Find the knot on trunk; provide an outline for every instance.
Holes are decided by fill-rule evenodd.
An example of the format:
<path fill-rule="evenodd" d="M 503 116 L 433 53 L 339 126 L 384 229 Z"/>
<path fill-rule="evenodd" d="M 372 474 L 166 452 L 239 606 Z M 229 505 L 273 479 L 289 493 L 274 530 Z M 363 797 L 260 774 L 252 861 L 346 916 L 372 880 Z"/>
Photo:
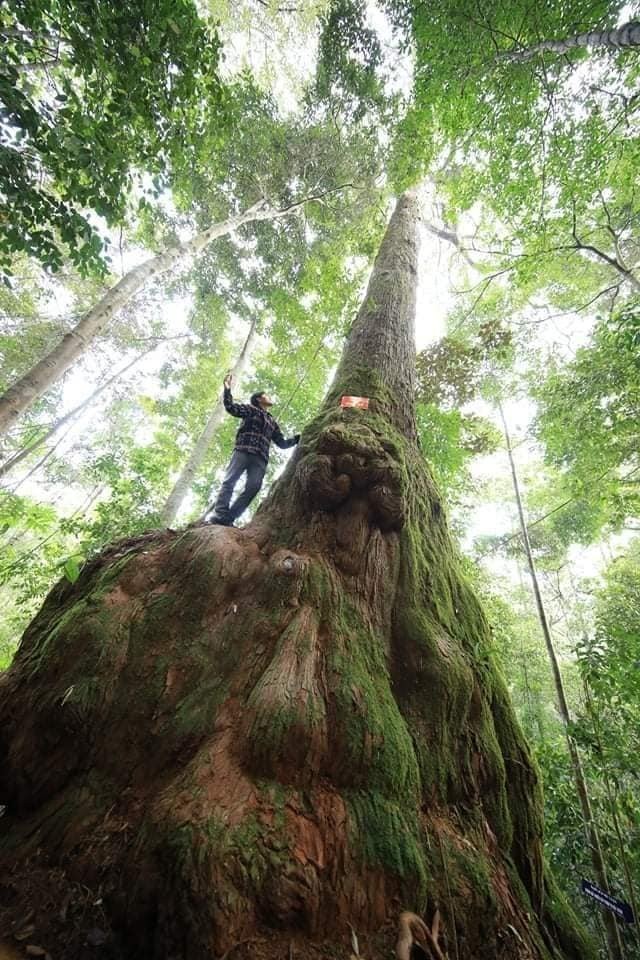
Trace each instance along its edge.
<path fill-rule="evenodd" d="M 306 499 L 315 507 L 325 510 L 334 509 L 347 499 L 351 489 L 351 479 L 345 474 L 335 474 L 334 469 L 334 462 L 331 457 L 322 455 L 310 454 L 299 463 L 296 473 L 301 490 Z"/>
<path fill-rule="evenodd" d="M 276 573 L 288 577 L 299 577 L 303 575 L 306 569 L 308 561 L 306 558 L 287 550 L 278 550 L 271 558 L 271 565 Z"/>
<path fill-rule="evenodd" d="M 379 527 L 384 531 L 401 529 L 406 519 L 404 497 L 389 484 L 380 483 L 372 487 L 369 492 L 369 501 Z"/>
<path fill-rule="evenodd" d="M 335 510 L 347 501 L 353 493 L 363 494 L 369 506 L 371 519 L 384 531 L 401 529 L 405 521 L 405 487 L 401 468 L 394 455 L 393 445 L 380 440 L 374 431 L 365 424 L 340 424 L 326 427 L 319 436 L 315 450 L 301 459 L 296 470 L 296 475 L 303 497 L 311 506 L 324 511 Z"/>

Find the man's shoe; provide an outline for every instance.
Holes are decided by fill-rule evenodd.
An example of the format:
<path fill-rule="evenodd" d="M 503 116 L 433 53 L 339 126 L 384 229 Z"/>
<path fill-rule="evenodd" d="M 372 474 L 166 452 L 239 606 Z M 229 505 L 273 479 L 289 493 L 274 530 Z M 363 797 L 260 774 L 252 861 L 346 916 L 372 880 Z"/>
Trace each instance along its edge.
<path fill-rule="evenodd" d="M 233 519 L 228 517 L 221 517 L 214 514 L 211 518 L 206 521 L 208 523 L 212 525 L 219 525 L 232 527 L 234 524 Z"/>

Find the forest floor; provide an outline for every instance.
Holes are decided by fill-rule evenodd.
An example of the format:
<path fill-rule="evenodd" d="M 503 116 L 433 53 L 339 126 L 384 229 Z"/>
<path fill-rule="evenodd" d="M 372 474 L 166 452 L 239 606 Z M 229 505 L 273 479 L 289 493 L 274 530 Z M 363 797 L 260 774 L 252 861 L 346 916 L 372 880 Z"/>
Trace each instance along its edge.
<path fill-rule="evenodd" d="M 132 960 L 124 946 L 117 941 L 105 910 L 100 887 L 93 889 L 75 881 L 60 867 L 48 868 L 35 858 L 16 866 L 13 871 L 0 877 L 0 960 L 22 960 L 29 957 L 40 957 L 44 960 Z M 225 952 L 218 960 L 355 960 L 351 943 L 344 937 L 344 942 L 314 942 L 301 932 L 294 934 L 264 929 L 260 934 L 238 942 Z M 387 960 L 392 955 L 397 933 L 397 923 L 390 921 L 374 934 L 358 935 L 359 954 L 365 960 Z M 159 956 L 157 945 L 150 945 L 149 957 Z"/>

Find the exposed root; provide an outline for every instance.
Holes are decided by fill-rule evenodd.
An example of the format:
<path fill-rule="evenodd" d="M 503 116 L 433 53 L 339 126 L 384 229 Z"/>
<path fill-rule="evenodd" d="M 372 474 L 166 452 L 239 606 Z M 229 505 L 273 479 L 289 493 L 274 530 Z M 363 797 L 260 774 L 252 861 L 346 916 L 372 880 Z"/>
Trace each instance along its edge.
<path fill-rule="evenodd" d="M 400 915 L 398 923 L 398 936 L 395 948 L 396 960 L 410 960 L 412 947 L 418 943 L 423 949 L 426 943 L 431 960 L 447 960 L 447 956 L 439 945 L 440 925 L 440 911 L 436 909 L 430 929 L 422 918 L 412 912 L 404 912 Z"/>

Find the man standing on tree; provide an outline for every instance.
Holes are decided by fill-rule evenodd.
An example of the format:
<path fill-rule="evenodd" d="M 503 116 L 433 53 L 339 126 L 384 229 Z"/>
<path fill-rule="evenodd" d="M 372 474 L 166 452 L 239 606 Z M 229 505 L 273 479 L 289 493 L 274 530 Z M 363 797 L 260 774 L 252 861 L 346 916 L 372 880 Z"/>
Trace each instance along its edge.
<path fill-rule="evenodd" d="M 211 506 L 205 513 L 205 519 L 208 523 L 231 526 L 253 500 L 261 488 L 268 462 L 271 440 L 282 449 L 296 445 L 300 438 L 299 433 L 290 439 L 284 438 L 277 423 L 267 409 L 273 405 L 266 393 L 259 392 L 252 394 L 249 404 L 234 403 L 231 392 L 233 376 L 229 373 L 224 380 L 223 404 L 227 412 L 243 421 L 237 433 L 234 451 L 210 517 Z M 234 488 L 241 477 L 246 472 L 245 488 L 230 507 L 229 504 Z"/>

